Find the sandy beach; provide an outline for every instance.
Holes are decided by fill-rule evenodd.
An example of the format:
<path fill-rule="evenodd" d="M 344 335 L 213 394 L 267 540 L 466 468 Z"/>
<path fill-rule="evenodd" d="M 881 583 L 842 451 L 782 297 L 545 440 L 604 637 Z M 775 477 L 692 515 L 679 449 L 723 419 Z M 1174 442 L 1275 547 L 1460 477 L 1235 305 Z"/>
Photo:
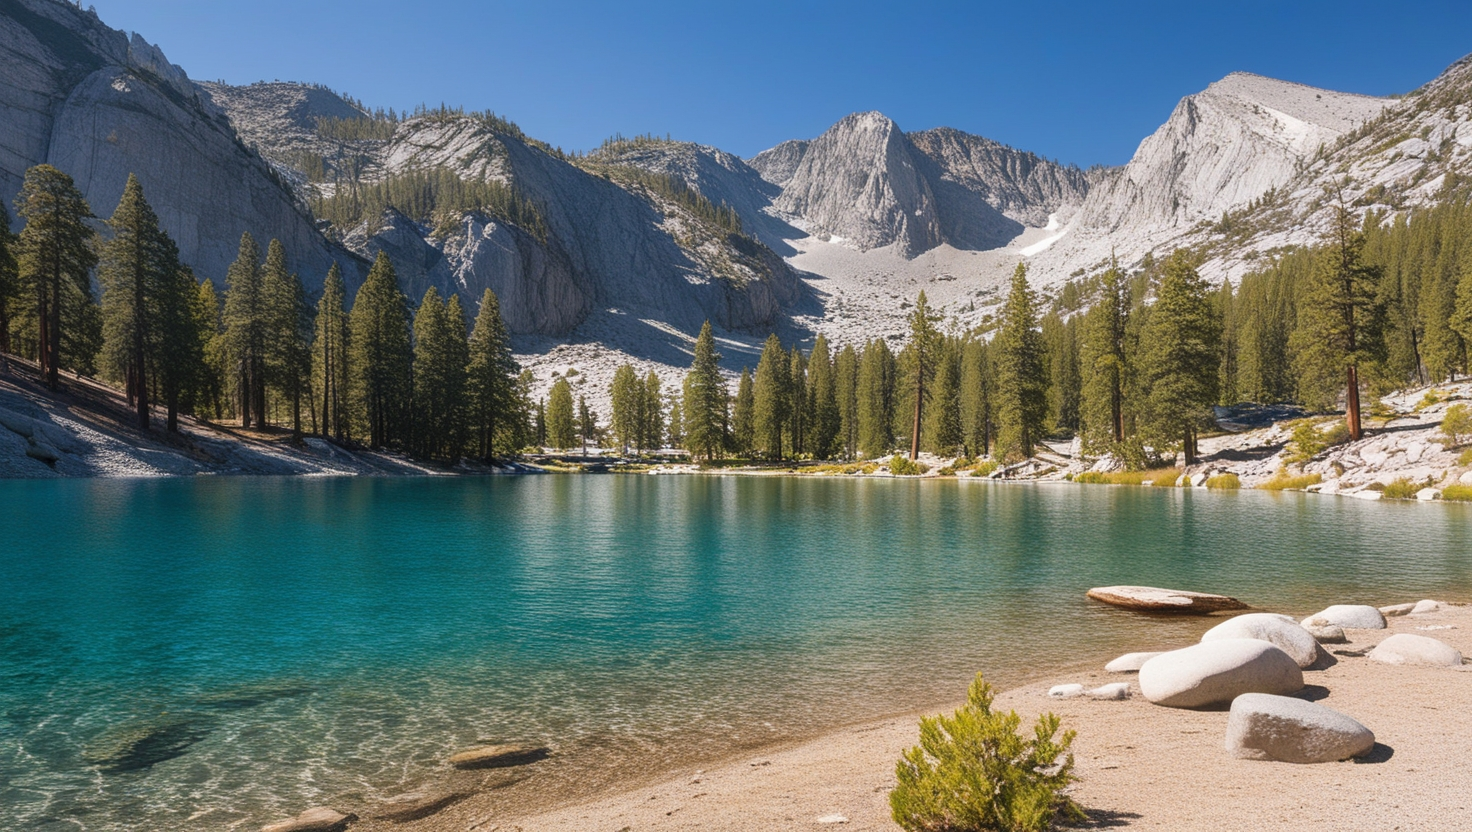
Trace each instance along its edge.
<path fill-rule="evenodd" d="M 1093 670 L 1068 672 L 1000 694 L 995 705 L 1030 716 L 1051 710 L 1079 734 L 1074 746 L 1079 780 L 1071 792 L 1092 816 L 1085 828 L 1124 828 L 1142 830 L 1380 830 L 1448 829 L 1450 821 L 1472 809 L 1472 770 L 1462 759 L 1472 735 L 1472 665 L 1459 670 L 1386 665 L 1358 655 L 1395 632 L 1428 635 L 1472 654 L 1472 606 L 1455 606 L 1430 614 L 1389 618 L 1389 629 L 1349 631 L 1350 644 L 1327 645 L 1336 662 L 1323 669 L 1305 671 L 1306 688 L 1300 695 L 1355 717 L 1375 732 L 1378 746 L 1366 760 L 1310 765 L 1236 760 L 1222 748 L 1227 712 L 1179 710 L 1152 705 L 1139 695 L 1132 675 Z M 897 757 L 917 740 L 917 713 L 845 729 L 801 744 L 742 756 L 715 766 L 678 772 L 656 783 L 578 803 L 518 813 L 494 808 L 491 795 L 475 795 L 433 816 L 407 824 L 373 820 L 371 808 L 354 829 L 396 829 L 420 832 L 639 832 L 643 830 L 765 830 L 794 829 L 897 830 L 887 806 Z M 1124 702 L 1047 698 L 1050 685 L 1077 682 L 1090 686 L 1129 679 L 1133 696 Z M 1202 632 L 1227 616 L 1200 619 Z M 1377 599 L 1387 604 L 1414 599 Z M 1140 649 L 1175 647 L 1143 644 Z"/>

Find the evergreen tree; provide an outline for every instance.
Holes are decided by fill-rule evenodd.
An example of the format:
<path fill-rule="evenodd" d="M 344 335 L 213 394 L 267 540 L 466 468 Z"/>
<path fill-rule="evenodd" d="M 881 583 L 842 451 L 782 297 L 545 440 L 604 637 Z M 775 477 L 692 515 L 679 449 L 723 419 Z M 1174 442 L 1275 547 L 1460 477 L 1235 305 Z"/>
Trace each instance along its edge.
<path fill-rule="evenodd" d="M 1461 337 L 1464 343 L 1472 343 L 1472 262 L 1463 267 L 1458 281 L 1453 314 L 1451 320 L 1451 326 Z"/>
<path fill-rule="evenodd" d="M 682 415 L 686 446 L 692 454 L 714 460 L 726 445 L 728 391 L 718 369 L 720 356 L 716 351 L 713 334 L 708 320 L 703 326 L 695 344 L 693 365 L 686 377 Z"/>
<path fill-rule="evenodd" d="M 782 459 L 784 449 L 783 433 L 791 418 L 791 364 L 777 337 L 774 333 L 766 339 L 753 381 L 754 402 L 753 411 L 754 446 L 771 459 Z"/>
<path fill-rule="evenodd" d="M 834 373 L 838 419 L 838 450 L 844 458 L 852 459 L 858 454 L 858 391 L 859 363 L 858 354 L 851 345 L 845 345 L 834 360 Z"/>
<path fill-rule="evenodd" d="M 1048 408 L 1047 396 L 1048 378 L 1045 350 L 1038 324 L 1035 296 L 1028 284 L 1025 265 L 1019 263 L 1013 275 L 1009 296 L 1001 312 L 1000 328 L 993 346 L 996 357 L 998 442 L 1002 455 L 1013 459 L 1031 457 L 1044 432 Z"/>
<path fill-rule="evenodd" d="M 1158 450 L 1180 443 L 1187 466 L 1196 460 L 1196 436 L 1202 424 L 1210 424 L 1212 406 L 1219 398 L 1219 343 L 1221 327 L 1206 283 L 1199 276 L 1188 252 L 1178 249 L 1166 263 L 1156 299 L 1141 334 L 1140 369 L 1143 397 L 1141 409 L 1146 436 Z"/>
<path fill-rule="evenodd" d="M 906 369 L 909 395 L 912 399 L 913 419 L 910 453 L 910 460 L 916 459 L 920 450 L 923 410 L 930 395 L 929 385 L 935 373 L 935 367 L 941 348 L 941 337 L 936 325 L 941 317 L 930 309 L 925 295 L 922 290 L 918 296 L 915 307 L 909 316 L 910 332 L 910 341 L 908 345 L 910 360 Z"/>
<path fill-rule="evenodd" d="M 858 443 L 860 452 L 868 459 L 876 459 L 890 452 L 894 445 L 893 421 L 895 416 L 893 407 L 896 367 L 894 356 L 883 339 L 875 339 L 865 347 L 860 363 L 857 386 Z"/>
<path fill-rule="evenodd" d="M 463 451 L 466 407 L 467 370 L 470 360 L 463 309 L 456 295 L 442 302 L 436 288 L 431 286 L 426 292 L 414 318 L 414 364 L 413 369 L 415 446 L 420 456 L 448 461 L 457 460 Z"/>
<path fill-rule="evenodd" d="M 1317 256 L 1299 305 L 1299 328 L 1294 335 L 1301 386 L 1324 387 L 1335 373 L 1347 381 L 1347 421 L 1352 441 L 1362 438 L 1359 396 L 1359 368 L 1376 362 L 1384 356 L 1383 313 L 1378 293 L 1381 270 L 1363 260 L 1365 237 L 1355 224 L 1352 213 L 1341 199 L 1335 207 L 1325 246 Z"/>
<path fill-rule="evenodd" d="M 651 370 L 647 375 L 644 382 L 644 416 L 645 420 L 643 429 L 644 443 L 651 449 L 657 450 L 663 446 L 664 422 L 662 410 L 664 401 L 661 382 L 657 375 Z"/>
<path fill-rule="evenodd" d="M 64 362 L 78 371 L 89 368 L 95 354 L 94 333 L 87 330 L 100 320 L 91 291 L 90 273 L 97 260 L 92 246 L 93 232 L 85 221 L 94 216 L 71 178 L 50 165 L 39 165 L 27 170 L 16 206 L 18 214 L 26 223 L 15 245 L 19 287 L 29 306 L 23 310 L 36 322 L 36 354 L 43 379 L 52 390 L 58 389 L 60 368 Z"/>
<path fill-rule="evenodd" d="M 965 453 L 969 456 L 990 455 L 995 415 L 995 381 L 989 344 L 978 338 L 967 340 L 961 349 L 960 384 L 960 416 L 962 437 Z"/>
<path fill-rule="evenodd" d="M 565 378 L 559 378 L 552 386 L 546 404 L 546 440 L 549 445 L 559 450 L 566 450 L 573 447 L 576 441 L 577 426 L 571 387 Z"/>
<path fill-rule="evenodd" d="M 387 256 L 380 252 L 355 298 L 350 316 L 349 357 L 357 432 L 366 437 L 372 447 L 405 447 L 408 438 L 409 412 L 413 394 L 412 351 L 408 304 L 398 287 L 395 271 Z"/>
<path fill-rule="evenodd" d="M 201 309 L 200 283 L 191 269 L 179 263 L 176 246 L 169 239 L 169 261 L 173 267 L 164 273 L 164 282 L 159 296 L 158 313 L 161 337 L 155 359 L 157 363 L 153 375 L 159 385 L 166 411 L 166 430 L 177 433 L 179 412 L 196 413 L 214 385 L 211 380 L 212 369 L 208 362 L 208 349 L 215 332 L 212 320 Z M 212 288 L 205 302 L 214 303 Z"/>
<path fill-rule="evenodd" d="M 816 340 L 808 362 L 810 430 L 807 447 L 816 459 L 831 459 L 840 452 L 838 443 L 841 426 L 838 396 L 838 383 L 827 340 L 821 333 Z"/>
<path fill-rule="evenodd" d="M 262 292 L 265 304 L 266 330 L 266 346 L 265 365 L 267 383 L 290 408 L 293 436 L 302 436 L 301 409 L 303 396 L 307 394 L 311 367 L 310 339 L 312 332 L 311 310 L 298 275 L 289 271 L 284 246 L 274 238 L 268 245 L 266 260 L 260 272 Z"/>
<path fill-rule="evenodd" d="M 586 456 L 589 443 L 598 444 L 599 430 L 596 412 L 589 407 L 584 396 L 580 395 L 578 401 L 578 422 L 579 434 L 582 445 L 582 455 Z"/>
<path fill-rule="evenodd" d="M 535 409 L 533 420 L 533 432 L 535 436 L 535 442 L 538 447 L 542 448 L 547 446 L 547 433 L 546 404 L 545 399 L 538 399 Z"/>
<path fill-rule="evenodd" d="M 103 368 L 113 380 L 123 380 L 128 401 L 135 407 L 136 427 L 146 432 L 150 425 L 150 395 L 156 386 L 153 371 L 160 367 L 166 339 L 184 334 L 166 332 L 163 318 L 166 296 L 177 291 L 180 266 L 177 251 L 162 229 L 135 176 L 129 176 L 118 206 L 107 223 L 113 236 L 99 246 L 98 280 L 103 289 L 101 303 L 104 331 Z"/>
<path fill-rule="evenodd" d="M 0 367 L 7 366 L 5 356 L 13 352 L 11 340 L 11 320 L 21 296 L 18 264 L 15 257 L 16 239 L 10 229 L 10 217 L 6 206 L 0 202 Z"/>
<path fill-rule="evenodd" d="M 1129 384 L 1129 353 L 1127 347 L 1128 322 L 1132 303 L 1126 278 L 1114 262 L 1102 276 L 1099 299 L 1086 314 L 1081 335 L 1080 356 L 1080 392 L 1079 413 L 1085 449 L 1096 454 L 1123 442 L 1125 437 L 1125 392 Z"/>
<path fill-rule="evenodd" d="M 755 437 L 755 400 L 752 376 L 748 368 L 743 368 L 738 384 L 734 404 L 732 422 L 732 441 L 733 451 L 740 457 L 747 457 L 752 453 Z"/>
<path fill-rule="evenodd" d="M 200 375 L 193 389 L 195 403 L 191 408 L 197 417 L 202 409 L 207 404 L 216 420 L 224 417 L 224 382 L 228 375 L 230 366 L 221 319 L 221 301 L 211 280 L 203 280 L 198 285 L 191 309 L 195 328 L 202 346 L 203 361 L 199 369 Z"/>
<path fill-rule="evenodd" d="M 1041 333 L 1047 355 L 1049 369 L 1048 378 L 1049 421 L 1054 430 L 1066 432 L 1076 431 L 1078 427 L 1081 389 L 1081 380 L 1078 338 L 1078 317 L 1074 316 L 1065 322 L 1055 310 L 1044 316 L 1041 322 Z"/>
<path fill-rule="evenodd" d="M 1216 316 L 1221 323 L 1221 335 L 1219 351 L 1219 404 L 1230 405 L 1240 400 L 1238 385 L 1239 325 L 1238 304 L 1230 280 L 1224 280 L 1214 296 Z"/>
<path fill-rule="evenodd" d="M 673 448 L 685 447 L 685 437 L 683 417 L 683 387 L 681 392 L 671 391 L 668 398 L 667 408 L 668 416 L 668 436 L 669 446 Z"/>
<path fill-rule="evenodd" d="M 349 320 L 344 307 L 346 294 L 339 266 L 334 262 L 325 278 L 322 295 L 317 306 L 313 344 L 316 389 L 320 391 L 321 403 L 319 428 L 322 438 L 333 437 L 340 443 L 347 441 L 350 433 L 347 403 Z"/>
<path fill-rule="evenodd" d="M 788 407 L 789 423 L 787 433 L 790 449 L 794 458 L 807 453 L 806 440 L 808 425 L 811 420 L 809 410 L 806 360 L 799 348 L 794 346 L 789 355 L 788 372 Z"/>
<path fill-rule="evenodd" d="M 616 440 L 626 455 L 631 448 L 639 450 L 644 424 L 644 389 L 635 369 L 631 364 L 623 364 L 616 370 L 610 390 L 611 404 L 611 427 Z"/>
<path fill-rule="evenodd" d="M 927 446 L 937 455 L 950 456 L 962 449 L 964 439 L 961 418 L 961 359 L 959 342 L 952 338 L 940 338 L 937 342 L 929 406 L 927 410 L 924 436 Z"/>
<path fill-rule="evenodd" d="M 262 280 L 259 249 L 249 232 L 242 235 L 237 259 L 228 267 L 223 315 L 225 345 L 233 370 L 232 379 L 236 394 L 238 414 L 243 428 L 249 428 L 254 424 L 264 429 L 266 423 L 265 404 L 266 368 L 269 338 L 268 305 Z"/>
<path fill-rule="evenodd" d="M 528 443 L 527 407 L 533 382 L 527 370 L 518 381 L 519 367 L 513 356 L 509 334 L 500 313 L 498 298 L 491 289 L 485 289 L 468 346 L 467 410 L 468 428 L 476 455 L 483 460 L 491 460 L 500 449 L 511 454 Z"/>

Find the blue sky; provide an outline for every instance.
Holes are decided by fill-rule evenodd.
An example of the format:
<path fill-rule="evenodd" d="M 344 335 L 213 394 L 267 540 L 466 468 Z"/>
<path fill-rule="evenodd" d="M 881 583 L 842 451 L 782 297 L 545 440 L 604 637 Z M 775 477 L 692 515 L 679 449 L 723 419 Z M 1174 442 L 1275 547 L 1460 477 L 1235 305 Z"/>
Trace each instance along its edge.
<path fill-rule="evenodd" d="M 532 135 L 569 150 L 589 149 L 614 132 L 667 134 L 749 156 L 784 139 L 814 137 L 848 112 L 880 109 L 909 131 L 947 125 L 1081 166 L 1125 163 L 1141 139 L 1163 122 L 1178 99 L 1237 69 L 1332 89 L 1380 95 L 1410 91 L 1472 49 L 1472 3 L 1462 0 L 1291 2 L 969 2 L 819 2 L 622 0 L 617 2 L 457 0 L 421 3 L 369 0 L 94 0 L 103 21 L 116 28 L 140 32 L 196 78 L 241 83 L 277 79 L 321 82 L 376 106 L 403 108 L 442 102 L 506 114 Z"/>

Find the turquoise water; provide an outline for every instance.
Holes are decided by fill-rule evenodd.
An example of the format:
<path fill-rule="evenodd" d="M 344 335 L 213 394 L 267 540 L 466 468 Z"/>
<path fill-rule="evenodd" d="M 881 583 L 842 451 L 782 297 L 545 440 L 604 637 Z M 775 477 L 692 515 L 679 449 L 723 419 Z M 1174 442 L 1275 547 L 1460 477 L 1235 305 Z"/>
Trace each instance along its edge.
<path fill-rule="evenodd" d="M 1088 602 L 1082 593 L 1094 584 L 1143 583 L 1228 592 L 1261 607 L 1304 613 L 1330 602 L 1472 598 L 1472 511 L 1468 507 L 1278 495 L 1128 488 L 833 479 L 593 475 L 399 480 L 202 478 L 152 481 L 0 482 L 0 829 L 241 829 L 323 801 L 353 805 L 441 775 L 444 756 L 477 740 L 524 739 L 550 742 L 558 751 L 536 777 L 567 792 L 869 718 L 957 700 L 978 668 L 1003 685 L 1047 667 L 1192 637 L 1200 622 L 1140 618 Z"/>

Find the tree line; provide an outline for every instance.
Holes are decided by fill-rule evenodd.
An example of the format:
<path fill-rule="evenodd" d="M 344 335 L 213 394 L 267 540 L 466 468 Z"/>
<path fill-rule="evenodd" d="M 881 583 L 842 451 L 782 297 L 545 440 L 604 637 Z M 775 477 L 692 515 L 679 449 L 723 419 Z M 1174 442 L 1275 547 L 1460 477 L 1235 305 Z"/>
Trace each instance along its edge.
<path fill-rule="evenodd" d="M 88 223 L 95 217 L 71 178 L 44 164 L 28 171 L 15 207 L 25 224 L 18 236 L 9 232 L 9 219 L 0 208 L 0 352 L 34 357 L 46 384 L 57 390 L 61 368 L 85 375 L 99 374 L 122 388 L 142 430 L 149 430 L 155 405 L 166 410 L 166 430 L 177 431 L 180 413 L 215 419 L 238 418 L 243 429 L 289 426 L 296 437 L 309 431 L 345 443 L 400 450 L 427 459 L 453 461 L 468 456 L 486 459 L 517 453 L 532 440 L 530 374 L 519 371 L 495 293 L 484 292 L 472 327 L 457 295 L 444 299 L 431 287 L 416 308 L 401 292 L 390 260 L 380 252 L 349 309 L 341 269 L 333 263 L 314 306 L 279 241 L 270 240 L 264 257 L 251 234 L 242 235 L 238 256 L 227 271 L 223 296 L 179 261 L 178 247 L 162 228 L 136 177 L 130 176 L 102 239 Z M 94 267 L 102 294 L 95 298 L 91 277 Z"/>

